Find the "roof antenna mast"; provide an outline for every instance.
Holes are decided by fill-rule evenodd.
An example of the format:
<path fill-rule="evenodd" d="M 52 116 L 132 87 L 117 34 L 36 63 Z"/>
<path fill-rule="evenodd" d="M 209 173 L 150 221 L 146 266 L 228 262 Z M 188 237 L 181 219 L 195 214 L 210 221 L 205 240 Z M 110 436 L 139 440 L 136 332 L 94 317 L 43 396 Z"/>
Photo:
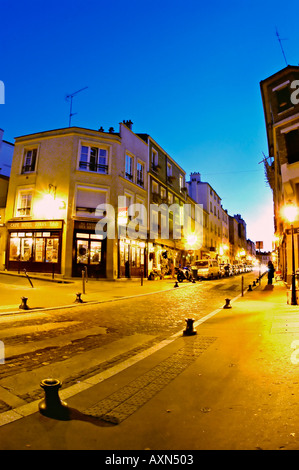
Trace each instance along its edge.
<path fill-rule="evenodd" d="M 282 44 L 282 40 L 283 40 L 285 39 L 281 39 L 279 33 L 277 29 L 277 26 L 276 29 L 276 35 L 278 39 L 281 49 L 286 65 L 287 67 L 288 65 L 288 64 L 284 50 Z"/>
<path fill-rule="evenodd" d="M 71 94 L 66 96 L 66 100 L 69 100 L 70 98 L 70 105 L 69 122 L 69 127 L 71 127 L 71 120 L 73 115 L 78 114 L 76 113 L 72 113 L 72 101 L 74 96 L 80 92 L 88 88 L 89 87 L 85 87 Z"/>

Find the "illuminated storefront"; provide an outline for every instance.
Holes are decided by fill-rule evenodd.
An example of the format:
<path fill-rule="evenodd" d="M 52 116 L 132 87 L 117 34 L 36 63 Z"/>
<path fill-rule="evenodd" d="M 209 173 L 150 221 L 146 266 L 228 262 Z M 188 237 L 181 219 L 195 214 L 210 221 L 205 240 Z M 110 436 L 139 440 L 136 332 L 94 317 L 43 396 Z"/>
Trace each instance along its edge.
<path fill-rule="evenodd" d="M 61 273 L 61 254 L 62 238 L 63 220 L 56 221 L 41 221 L 7 222 L 8 235 L 6 265 L 6 270 L 19 271 L 25 269 L 32 272 L 44 272 Z"/>
<path fill-rule="evenodd" d="M 144 241 L 136 240 L 131 240 L 127 238 L 121 238 L 119 241 L 119 277 L 139 277 L 145 268 L 145 260 L 146 250 Z"/>
<path fill-rule="evenodd" d="M 103 235 L 96 234 L 96 223 L 83 221 L 76 221 L 74 229 L 73 254 L 72 271 L 73 271 L 72 275 L 77 277 L 82 275 L 82 270 L 87 269 L 88 276 L 102 278 L 106 277 L 106 239 L 103 239 Z"/>

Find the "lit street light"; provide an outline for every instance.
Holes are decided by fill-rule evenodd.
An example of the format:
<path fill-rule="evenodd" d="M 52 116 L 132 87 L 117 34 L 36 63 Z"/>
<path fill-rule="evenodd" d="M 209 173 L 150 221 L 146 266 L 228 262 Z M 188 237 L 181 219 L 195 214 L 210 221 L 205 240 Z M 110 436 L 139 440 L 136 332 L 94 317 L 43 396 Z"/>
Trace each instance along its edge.
<path fill-rule="evenodd" d="M 292 268 L 291 289 L 291 305 L 297 305 L 296 293 L 295 272 L 295 263 L 294 242 L 294 231 L 293 224 L 297 217 L 298 213 L 298 208 L 292 203 L 288 203 L 284 208 L 283 212 L 285 217 L 290 224 L 291 225 L 291 229 L 292 251 Z"/>

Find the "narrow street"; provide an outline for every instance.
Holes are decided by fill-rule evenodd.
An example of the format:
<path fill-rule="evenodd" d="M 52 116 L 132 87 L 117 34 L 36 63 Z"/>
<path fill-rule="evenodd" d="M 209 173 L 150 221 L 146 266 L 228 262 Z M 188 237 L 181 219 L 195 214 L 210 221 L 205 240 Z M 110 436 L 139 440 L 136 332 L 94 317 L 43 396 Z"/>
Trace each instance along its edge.
<path fill-rule="evenodd" d="M 176 288 L 162 292 L 125 299 L 117 298 L 113 301 L 96 304 L 80 304 L 75 307 L 42 311 L 22 311 L 18 314 L 0 316 L 0 338 L 5 347 L 5 364 L 0 365 L 0 411 L 4 412 L 22 404 L 28 403 L 42 396 L 42 391 L 39 386 L 41 380 L 50 376 L 57 377 L 67 387 L 119 364 L 137 354 L 150 348 L 185 328 L 185 318 L 192 318 L 196 321 L 225 304 L 226 297 L 232 299 L 241 293 L 241 275 L 233 277 L 216 280 L 198 282 L 194 284 L 185 282 Z M 255 272 L 244 274 L 244 287 L 257 277 Z"/>

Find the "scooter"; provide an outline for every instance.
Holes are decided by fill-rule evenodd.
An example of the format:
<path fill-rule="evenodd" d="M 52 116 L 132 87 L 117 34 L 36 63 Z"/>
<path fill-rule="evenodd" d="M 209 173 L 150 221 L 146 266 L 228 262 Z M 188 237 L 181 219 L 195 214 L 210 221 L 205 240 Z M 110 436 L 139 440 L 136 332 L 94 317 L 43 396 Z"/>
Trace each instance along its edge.
<path fill-rule="evenodd" d="M 176 268 L 177 278 L 178 282 L 183 282 L 184 278 L 185 279 L 191 282 L 193 281 L 193 276 L 192 272 L 191 267 L 187 266 L 189 267 L 180 268 Z"/>

